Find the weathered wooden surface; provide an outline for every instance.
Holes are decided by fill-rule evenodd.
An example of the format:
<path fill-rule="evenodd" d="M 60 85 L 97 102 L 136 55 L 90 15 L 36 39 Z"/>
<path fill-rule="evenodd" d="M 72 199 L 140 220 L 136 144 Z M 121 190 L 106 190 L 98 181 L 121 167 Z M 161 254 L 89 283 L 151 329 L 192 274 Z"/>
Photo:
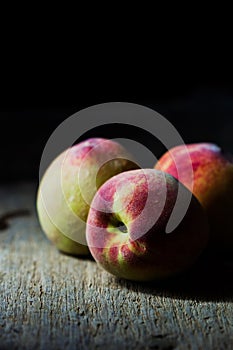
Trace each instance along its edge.
<path fill-rule="evenodd" d="M 0 216 L 17 209 L 30 209 L 31 216 L 9 218 L 9 229 L 2 223 L 0 233 L 0 289 L 1 293 L 0 310 L 0 349 L 118 349 L 233 349 L 233 264 L 229 259 L 222 262 L 204 262 L 185 275 L 165 283 L 140 284 L 119 280 L 100 269 L 92 259 L 79 259 L 61 254 L 49 243 L 40 229 L 35 213 L 35 184 L 20 184 L 12 186 L 0 187 Z"/>

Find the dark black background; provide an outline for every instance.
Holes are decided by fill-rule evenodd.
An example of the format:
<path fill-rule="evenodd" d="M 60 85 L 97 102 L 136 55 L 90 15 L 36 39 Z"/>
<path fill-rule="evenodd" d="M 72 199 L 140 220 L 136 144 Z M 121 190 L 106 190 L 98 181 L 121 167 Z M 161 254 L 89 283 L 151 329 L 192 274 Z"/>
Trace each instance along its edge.
<path fill-rule="evenodd" d="M 104 102 L 120 101 L 137 103 L 153 108 L 169 120 L 176 128 L 186 143 L 207 141 L 216 143 L 227 150 L 233 152 L 233 84 L 231 78 L 231 65 L 220 63 L 205 62 L 203 66 L 195 66 L 195 59 L 187 65 L 176 64 L 171 67 L 166 61 L 159 67 L 157 63 L 156 69 L 146 69 L 145 62 L 141 68 L 128 65 L 122 71 L 117 65 L 110 67 L 93 67 L 78 65 L 77 70 L 67 69 L 59 70 L 56 65 L 50 70 L 48 66 L 46 70 L 39 66 L 24 70 L 17 67 L 8 75 L 9 70 L 1 82 L 0 109 L 1 132 L 0 139 L 0 156 L 1 162 L 0 181 L 29 180 L 38 180 L 38 171 L 40 158 L 47 140 L 56 127 L 66 118 L 85 107 Z M 165 150 L 151 137 L 120 126 L 100 128 L 82 136 L 125 137 L 133 138 L 143 143 L 153 151 L 158 158 Z"/>
<path fill-rule="evenodd" d="M 144 13 L 141 5 L 137 14 L 136 4 L 127 11 L 126 7 L 115 7 L 109 12 L 102 11 L 103 20 L 92 6 L 86 11 L 67 11 L 63 6 L 60 13 L 58 3 L 51 13 L 48 6 L 39 8 L 34 11 L 24 12 L 25 18 L 16 7 L 3 15 L 1 25 L 0 86 L 0 156 L 1 162 L 0 181 L 38 179 L 39 162 L 45 143 L 55 128 L 65 119 L 80 109 L 99 103 L 115 101 L 133 102 L 148 106 L 159 112 L 173 124 L 186 142 L 212 141 L 233 152 L 233 90 L 232 27 L 231 10 L 224 6 L 209 4 L 205 8 L 204 4 L 178 7 L 166 4 L 164 10 L 146 8 Z M 161 147 L 153 146 L 155 141 L 145 136 L 143 141 L 159 156 L 162 151 Z M 108 137 L 115 136 L 118 130 L 121 135 L 123 128 L 115 128 L 112 136 L 110 130 L 102 131 L 102 136 Z"/>

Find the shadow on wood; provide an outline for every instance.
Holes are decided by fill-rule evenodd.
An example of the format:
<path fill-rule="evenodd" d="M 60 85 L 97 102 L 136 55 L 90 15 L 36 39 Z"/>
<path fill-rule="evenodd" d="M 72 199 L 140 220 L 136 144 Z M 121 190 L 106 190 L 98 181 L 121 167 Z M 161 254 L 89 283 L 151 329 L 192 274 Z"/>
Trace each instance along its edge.
<path fill-rule="evenodd" d="M 126 287 L 130 290 L 137 291 L 154 295 L 160 295 L 177 299 L 188 299 L 202 301 L 220 301 L 225 302 L 233 300 L 233 258 L 216 258 L 208 256 L 203 256 L 193 267 L 184 273 L 171 278 L 168 280 L 164 280 L 152 282 L 139 283 L 126 281 L 121 279 L 117 279 L 119 284 Z"/>

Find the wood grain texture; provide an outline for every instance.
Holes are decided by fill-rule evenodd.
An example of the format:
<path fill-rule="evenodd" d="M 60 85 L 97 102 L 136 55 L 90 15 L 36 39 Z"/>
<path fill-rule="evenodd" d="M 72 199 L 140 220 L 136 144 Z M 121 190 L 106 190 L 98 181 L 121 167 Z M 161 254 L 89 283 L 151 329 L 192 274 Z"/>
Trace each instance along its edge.
<path fill-rule="evenodd" d="M 53 247 L 41 231 L 35 212 L 35 184 L 23 184 L 0 187 L 0 216 L 15 210 L 27 209 L 31 212 L 30 216 L 8 217 L 9 228 L 2 226 L 0 233 L 0 349 L 101 349 L 105 348 L 114 349 L 233 349 L 233 264 L 230 258 L 220 261 L 202 259 L 196 267 L 184 275 L 163 283 L 138 284 L 117 279 L 104 271 L 91 259 L 80 259 L 62 254 Z"/>

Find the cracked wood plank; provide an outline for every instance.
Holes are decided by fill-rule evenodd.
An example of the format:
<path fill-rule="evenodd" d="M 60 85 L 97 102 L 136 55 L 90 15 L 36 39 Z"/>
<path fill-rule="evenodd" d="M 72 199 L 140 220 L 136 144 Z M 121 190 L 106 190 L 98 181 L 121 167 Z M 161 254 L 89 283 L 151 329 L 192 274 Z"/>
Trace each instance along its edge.
<path fill-rule="evenodd" d="M 7 221 L 0 232 L 0 349 L 101 349 L 105 347 L 111 349 L 233 349 L 233 263 L 229 259 L 219 262 L 203 260 L 190 272 L 171 281 L 160 283 L 139 284 L 117 279 L 100 269 L 92 259 L 80 259 L 59 253 L 50 243 L 41 231 L 35 213 L 35 185 L 25 183 L 0 187 L 0 217 Z M 31 216 L 13 217 L 6 214 L 21 210 L 30 210 Z"/>

